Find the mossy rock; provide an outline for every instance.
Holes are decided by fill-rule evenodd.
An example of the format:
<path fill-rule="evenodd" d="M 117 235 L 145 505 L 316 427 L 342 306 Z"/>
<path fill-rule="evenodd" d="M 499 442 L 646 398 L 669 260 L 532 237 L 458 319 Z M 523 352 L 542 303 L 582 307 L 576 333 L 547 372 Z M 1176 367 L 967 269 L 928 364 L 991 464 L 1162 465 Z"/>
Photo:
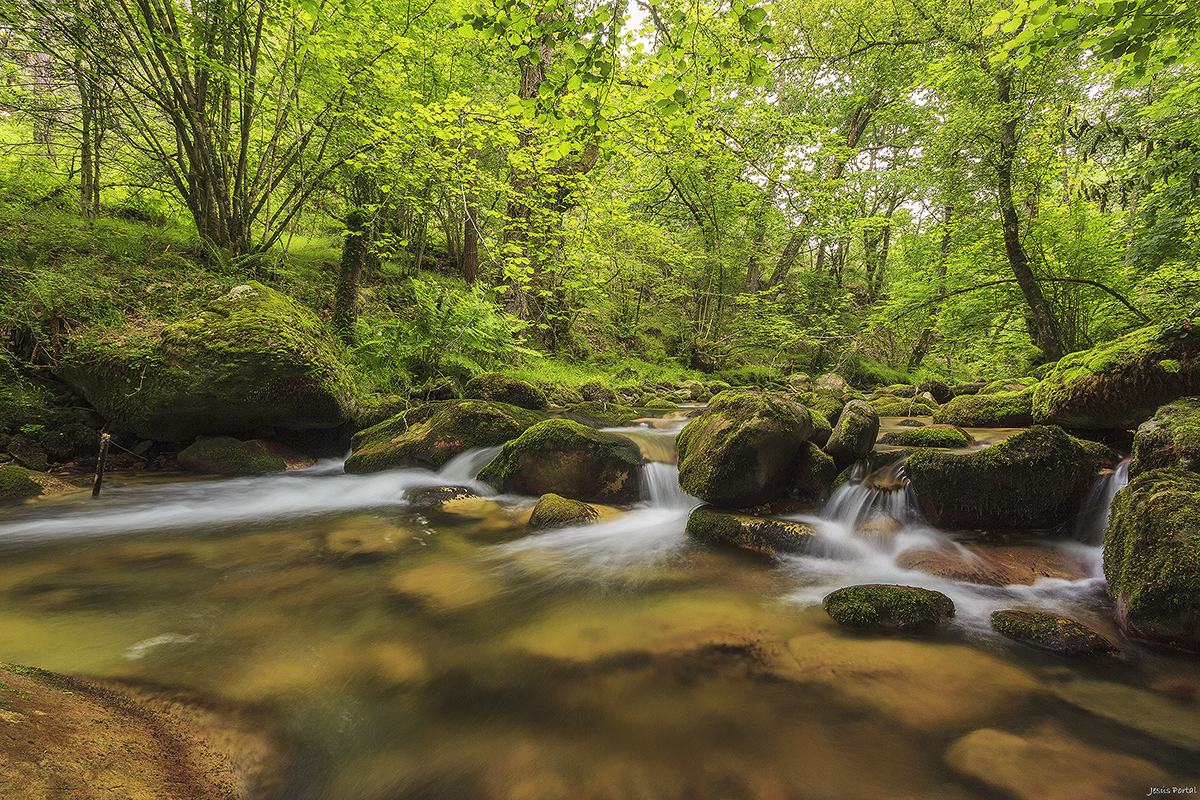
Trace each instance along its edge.
<path fill-rule="evenodd" d="M 614 427 L 641 418 L 643 414 L 632 407 L 622 404 L 598 401 L 587 401 L 580 403 L 576 403 L 566 406 L 561 413 L 563 417 L 593 428 Z"/>
<path fill-rule="evenodd" d="M 597 510 L 587 503 L 563 497 L 552 492 L 542 496 L 534 506 L 529 522 L 530 527 L 534 529 L 555 529 L 595 522 L 599 516 Z"/>
<path fill-rule="evenodd" d="M 838 475 L 838 470 L 833 459 L 820 448 L 815 441 L 808 441 L 803 446 L 794 471 L 792 496 L 799 500 L 815 502 L 827 494 Z"/>
<path fill-rule="evenodd" d="M 469 449 L 504 444 L 541 420 L 542 416 L 532 411 L 501 403 L 479 400 L 460 400 L 429 404 L 412 409 L 356 434 L 351 441 L 352 453 L 343 466 L 347 473 L 363 474 L 401 467 L 417 467 L 437 470 L 453 457 Z"/>
<path fill-rule="evenodd" d="M 1093 349 L 1065 355 L 1037 386 L 1033 400 L 1033 412 L 1035 420 L 1082 428 L 1117 429 L 1134 428 L 1150 418 L 1159 407 L 1178 398 L 1200 394 L 1200 331 L 1184 323 L 1146 327 Z"/>
<path fill-rule="evenodd" d="M 611 386 L 599 381 L 591 381 L 580 386 L 579 392 L 585 402 L 589 401 L 594 402 L 616 404 L 620 404 L 620 399 L 616 392 Z"/>
<path fill-rule="evenodd" d="M 1107 447 L 1069 436 L 1057 426 L 1034 426 L 986 449 L 970 453 L 954 453 L 933 449 L 919 450 L 906 461 L 905 470 L 931 524 L 950 529 L 1053 529 L 1071 520 L 1102 467 L 1112 461 Z"/>
<path fill-rule="evenodd" d="M 985 383 L 979 390 L 978 394 L 987 394 L 1020 392 L 1033 387 L 1038 381 L 1031 378 L 1013 379 L 1012 378 L 995 380 Z"/>
<path fill-rule="evenodd" d="M 685 492 L 712 504 L 727 508 L 741 508 L 773 502 L 786 494 L 802 446 L 815 431 L 808 409 L 781 395 L 731 390 L 720 394 L 681 430 L 677 441 L 680 486 Z"/>
<path fill-rule="evenodd" d="M 933 416 L 935 423 L 967 427 L 1024 427 L 1033 423 L 1032 409 L 1035 387 L 1014 391 L 1003 391 L 986 394 L 982 393 L 956 396 L 940 408 Z"/>
<path fill-rule="evenodd" d="M 416 487 L 408 490 L 405 496 L 411 507 L 421 509 L 436 509 L 451 501 L 483 499 L 482 495 L 469 487 L 455 486 L 437 486 L 433 487 Z"/>
<path fill-rule="evenodd" d="M 76 339 L 57 371 L 58 376 L 84 397 L 108 420 L 129 428 L 143 438 L 166 441 L 188 441 L 199 435 L 254 435 L 265 429 L 307 430 L 333 428 L 353 418 L 356 411 L 355 387 L 342 360 L 343 350 L 316 315 L 273 289 L 254 283 L 232 289 L 195 316 L 138 339 L 136 332 L 84 345 Z"/>
<path fill-rule="evenodd" d="M 820 447 L 824 447 L 832 434 L 832 423 L 826 418 L 824 414 L 813 408 L 809 408 L 810 418 L 813 424 L 814 430 L 810 437 L 810 441 Z"/>
<path fill-rule="evenodd" d="M 1034 647 L 1073 657 L 1115 656 L 1119 651 L 1107 638 L 1095 631 L 1073 620 L 1042 612 L 1016 609 L 994 611 L 990 617 L 991 628 L 1003 636 Z"/>
<path fill-rule="evenodd" d="M 0 467 L 0 500 L 18 500 L 41 495 L 44 488 L 30 476 L 30 470 L 19 466 L 9 465 Z"/>
<path fill-rule="evenodd" d="M 839 470 L 844 469 L 871 452 L 876 442 L 880 425 L 879 416 L 874 407 L 864 401 L 855 399 L 848 402 L 838 420 L 832 427 L 832 432 L 823 449 L 834 461 Z"/>
<path fill-rule="evenodd" d="M 797 396 L 795 400 L 820 413 L 827 421 L 831 425 L 838 420 L 847 401 L 841 393 L 824 390 L 819 391 L 815 390 Z"/>
<path fill-rule="evenodd" d="M 813 382 L 811 376 L 805 373 L 793 373 L 786 376 L 786 382 L 791 392 L 798 393 L 805 393 L 812 390 Z"/>
<path fill-rule="evenodd" d="M 955 615 L 954 603 L 949 597 L 937 591 L 909 586 L 871 584 L 846 587 L 832 592 L 824 598 L 823 605 L 829 616 L 841 625 L 856 630 L 887 630 L 914 631 L 932 628 Z"/>
<path fill-rule="evenodd" d="M 646 402 L 643 407 L 650 410 L 656 410 L 669 411 L 679 409 L 680 404 L 659 398 L 653 398 Z"/>
<path fill-rule="evenodd" d="M 287 468 L 285 459 L 273 453 L 256 440 L 240 441 L 231 437 L 202 437 L 179 453 L 178 458 L 180 468 L 189 472 L 226 475 L 247 475 L 283 471 Z"/>
<path fill-rule="evenodd" d="M 505 445 L 501 453 L 480 471 L 478 478 L 502 491 L 537 496 L 552 493 L 583 502 L 626 504 L 640 500 L 642 493 L 641 451 L 636 443 L 620 435 L 601 432 L 569 420 L 553 419 L 539 422 Z"/>
<path fill-rule="evenodd" d="M 882 387 L 872 392 L 871 398 L 888 396 L 892 396 L 900 398 L 914 398 L 920 393 L 915 385 L 907 384 L 894 384 Z"/>
<path fill-rule="evenodd" d="M 972 442 L 971 437 L 964 431 L 957 427 L 946 425 L 934 425 L 924 427 L 890 431 L 879 440 L 881 444 L 908 447 L 962 448 L 969 446 Z"/>
<path fill-rule="evenodd" d="M 494 401 L 532 410 L 541 410 L 548 407 L 548 401 L 544 392 L 529 382 L 498 373 L 485 373 L 472 378 L 463 389 L 464 398 Z"/>
<path fill-rule="evenodd" d="M 691 512 L 685 529 L 692 538 L 708 543 L 725 545 L 773 556 L 781 553 L 808 554 L 819 552 L 824 546 L 815 528 L 804 523 L 731 512 L 702 505 Z"/>
<path fill-rule="evenodd" d="M 868 399 L 868 403 L 876 410 L 879 416 L 896 417 L 921 416 L 933 416 L 940 408 L 935 403 L 931 403 L 928 398 L 919 396 L 907 397 L 884 395 Z"/>
<path fill-rule="evenodd" d="M 1104 543 L 1104 570 L 1109 592 L 1116 601 L 1117 620 L 1127 636 L 1200 653 L 1200 474 L 1176 468 L 1152 470 L 1133 479 L 1114 499 Z"/>
<path fill-rule="evenodd" d="M 1157 468 L 1178 467 L 1200 473 L 1200 396 L 1182 399 L 1165 405 L 1158 409 L 1152 419 L 1140 425 L 1134 438 L 1133 459 L 1130 465 L 1130 476 L 1136 476 Z"/>

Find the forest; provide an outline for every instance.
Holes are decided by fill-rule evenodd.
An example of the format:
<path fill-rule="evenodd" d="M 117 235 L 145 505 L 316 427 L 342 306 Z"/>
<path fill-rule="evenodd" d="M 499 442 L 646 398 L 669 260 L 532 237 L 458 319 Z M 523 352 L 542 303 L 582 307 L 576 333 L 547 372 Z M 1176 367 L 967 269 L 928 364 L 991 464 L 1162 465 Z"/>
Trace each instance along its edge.
<path fill-rule="evenodd" d="M 497 368 L 577 383 L 592 375 L 711 375 L 737 385 L 766 384 L 794 372 L 839 372 L 856 385 L 1036 375 L 1039 367 L 1140 326 L 1195 316 L 1199 297 L 1200 11 L 1183 0 L 925 2 L 921 0 L 612 3 L 317 0 L 6 0 L 0 8 L 4 84 L 0 89 L 0 278 L 5 371 L 29 375 L 98 340 L 136 342 L 234 284 L 260 280 L 313 309 L 337 330 L 362 391 L 395 394 Z"/>

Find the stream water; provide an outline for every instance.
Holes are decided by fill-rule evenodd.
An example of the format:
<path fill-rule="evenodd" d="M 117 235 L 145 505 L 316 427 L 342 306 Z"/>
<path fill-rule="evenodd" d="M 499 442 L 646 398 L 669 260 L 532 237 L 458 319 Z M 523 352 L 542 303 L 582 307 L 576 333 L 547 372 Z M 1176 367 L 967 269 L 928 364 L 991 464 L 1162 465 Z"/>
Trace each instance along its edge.
<path fill-rule="evenodd" d="M 351 477 L 334 460 L 300 472 L 224 480 L 112 477 L 99 500 L 69 496 L 6 509 L 0 525 L 0 659 L 72 674 L 145 680 L 224 696 L 269 710 L 293 741 L 289 797 L 299 800 L 636 800 L 782 800 L 794 798 L 1094 798 L 1147 796 L 1151 788 L 1200 786 L 1200 662 L 1125 644 L 1126 657 L 1103 663 L 1076 662 L 1014 645 L 990 632 L 986 617 L 995 608 L 1022 607 L 1065 613 L 1116 638 L 1099 575 L 1094 532 L 1065 547 L 1091 565 L 1088 577 L 1018 586 L 975 586 L 898 568 L 895 555 L 916 547 L 968 552 L 925 524 L 903 493 L 844 486 L 819 515 L 803 517 L 840 545 L 840 557 L 765 558 L 693 545 L 683 531 L 693 500 L 680 492 L 670 457 L 646 465 L 647 499 L 632 511 L 593 525 L 531 534 L 522 521 L 531 500 L 513 497 L 457 501 L 436 512 L 408 505 L 408 488 L 467 483 L 494 452 L 468 452 L 436 474 L 414 469 Z M 852 635 L 837 628 L 819 606 L 830 589 L 868 581 L 937 588 L 953 597 L 959 612 L 947 630 L 921 638 Z M 1100 525 L 1120 474 L 1105 478 L 1080 526 Z M 642 450 L 662 454 L 663 433 L 642 431 Z M 900 521 L 865 535 L 879 512 Z"/>

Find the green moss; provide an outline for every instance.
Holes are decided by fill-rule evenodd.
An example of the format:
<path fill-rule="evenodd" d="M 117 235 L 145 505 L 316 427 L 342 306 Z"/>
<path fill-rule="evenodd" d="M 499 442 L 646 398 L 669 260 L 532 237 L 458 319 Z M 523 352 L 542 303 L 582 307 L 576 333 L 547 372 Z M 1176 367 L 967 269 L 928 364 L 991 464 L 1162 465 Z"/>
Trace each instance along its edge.
<path fill-rule="evenodd" d="M 36 496 L 42 493 L 42 486 L 30 478 L 28 470 L 18 466 L 9 465 L 0 467 L 0 499 L 21 499 Z"/>
<path fill-rule="evenodd" d="M 827 419 L 825 415 L 816 409 L 809 408 L 809 413 L 814 429 L 811 440 L 819 446 L 824 446 L 832 433 L 832 423 Z"/>
<path fill-rule="evenodd" d="M 587 401 L 569 405 L 561 412 L 564 417 L 591 427 L 608 427 L 617 426 L 643 416 L 641 412 L 629 406 L 599 401 Z"/>
<path fill-rule="evenodd" d="M 808 407 L 817 411 L 824 416 L 831 425 L 837 421 L 846 403 L 846 399 L 839 393 L 826 390 L 816 390 L 798 395 L 795 399 Z"/>
<path fill-rule="evenodd" d="M 534 508 L 529 521 L 530 527 L 536 529 L 552 529 L 594 522 L 599 517 L 596 509 L 586 503 L 570 499 L 551 492 L 540 497 Z"/>
<path fill-rule="evenodd" d="M 231 437 L 203 437 L 179 453 L 180 466 L 190 471 L 227 475 L 247 475 L 281 471 L 286 470 L 286 463 L 283 458 L 271 452 L 256 441 L 240 441 Z"/>
<path fill-rule="evenodd" d="M 644 407 L 651 410 L 666 410 L 666 411 L 678 409 L 679 405 L 676 403 L 658 398 L 654 398 L 645 403 Z"/>
<path fill-rule="evenodd" d="M 970 445 L 970 439 L 965 432 L 957 428 L 937 425 L 928 427 L 903 429 L 889 432 L 880 439 L 881 444 L 911 447 L 959 448 Z"/>
<path fill-rule="evenodd" d="M 1194 646 L 1200 644 L 1200 530 L 1200 475 L 1180 469 L 1155 469 L 1133 479 L 1114 499 L 1104 545 L 1104 570 L 1110 594 L 1118 599 L 1118 613 L 1128 621 L 1126 631 L 1145 638 L 1171 640 L 1190 636 Z"/>
<path fill-rule="evenodd" d="M 1019 391 L 1000 391 L 988 394 L 962 395 L 954 397 L 933 415 L 934 422 L 962 427 L 1017 427 L 1031 424 L 1033 420 L 1032 410 L 1035 386 Z"/>
<path fill-rule="evenodd" d="M 831 487 L 839 473 L 833 459 L 812 441 L 804 443 L 794 474 L 793 486 L 797 499 L 815 501 L 824 495 Z"/>
<path fill-rule="evenodd" d="M 1186 398 L 1159 407 L 1152 419 L 1140 425 L 1134 439 L 1133 460 L 1130 466 L 1130 475 L 1136 476 L 1157 468 L 1178 467 L 1200 472 L 1200 398 Z"/>
<path fill-rule="evenodd" d="M 921 449 L 908 459 L 904 469 L 933 523 L 940 527 L 1042 529 L 1055 527 L 1071 517 L 1102 466 L 1109 462 L 1109 451 L 1103 446 L 1070 437 L 1057 426 L 1034 426 L 980 451 L 969 453 L 954 453 L 933 449 Z"/>
<path fill-rule="evenodd" d="M 619 404 L 621 401 L 617 394 L 612 387 L 600 381 L 589 381 L 580 386 L 579 391 L 585 401 L 592 401 L 602 403 Z"/>
<path fill-rule="evenodd" d="M 825 597 L 823 605 L 830 617 L 840 624 L 855 629 L 895 628 L 902 630 L 915 630 L 931 627 L 955 615 L 955 608 L 952 600 L 942 593 L 916 587 L 873 584 L 848 587 L 834 591 Z"/>
<path fill-rule="evenodd" d="M 1117 650 L 1105 637 L 1073 620 L 1042 612 L 1010 609 L 993 612 L 990 618 L 991 627 L 1003 636 L 1033 646 L 1076 657 L 1083 657 L 1116 654 Z"/>
<path fill-rule="evenodd" d="M 817 548 L 819 538 L 815 529 L 805 523 L 728 512 L 701 505 L 689 515 L 686 530 L 688 534 L 699 541 L 736 547 L 772 556 L 781 553 L 807 553 Z"/>
<path fill-rule="evenodd" d="M 1148 419 L 1160 405 L 1180 397 L 1200 394 L 1200 332 L 1178 323 L 1145 327 L 1111 342 L 1063 357 L 1037 387 L 1033 403 L 1034 419 L 1081 427 L 1104 428 L 1126 428 L 1135 426 Z"/>
<path fill-rule="evenodd" d="M 481 400 L 461 400 L 428 404 L 402 413 L 355 435 L 351 442 L 352 452 L 344 467 L 347 473 L 362 474 L 400 467 L 422 467 L 437 470 L 454 456 L 468 449 L 504 444 L 543 419 L 537 413 L 510 405 Z"/>
<path fill-rule="evenodd" d="M 474 377 L 464 386 L 463 397 L 470 399 L 490 400 L 532 410 L 547 409 L 548 401 L 544 392 L 528 382 L 499 373 L 485 373 Z"/>

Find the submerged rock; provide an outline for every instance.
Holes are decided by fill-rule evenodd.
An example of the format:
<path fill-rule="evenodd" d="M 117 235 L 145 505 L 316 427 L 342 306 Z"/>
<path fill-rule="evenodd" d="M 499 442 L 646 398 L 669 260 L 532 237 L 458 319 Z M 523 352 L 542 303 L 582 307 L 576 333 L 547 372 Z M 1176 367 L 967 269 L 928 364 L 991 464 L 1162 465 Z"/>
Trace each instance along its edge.
<path fill-rule="evenodd" d="M 479 400 L 463 400 L 428 404 L 402 413 L 357 434 L 351 440 L 352 453 L 344 465 L 346 473 L 363 474 L 401 467 L 440 468 L 453 457 L 469 449 L 504 444 L 541 420 L 541 416 L 532 411 L 501 403 Z"/>
<path fill-rule="evenodd" d="M 599 516 L 597 510 L 587 503 L 563 497 L 552 492 L 542 496 L 534 506 L 529 522 L 530 527 L 535 529 L 558 528 L 591 523 L 597 520 Z"/>
<path fill-rule="evenodd" d="M 1185 322 L 1146 327 L 1092 349 L 1064 356 L 1036 388 L 1033 403 L 1034 418 L 1038 421 L 1083 428 L 1130 429 L 1149 419 L 1160 406 L 1178 398 L 1200 394 L 1200 332 Z"/>
<path fill-rule="evenodd" d="M 1179 469 L 1156 469 L 1133 479 L 1114 499 L 1104 543 L 1104 570 L 1109 592 L 1116 601 L 1117 622 L 1127 636 L 1200 652 L 1200 474 Z"/>
<path fill-rule="evenodd" d="M 87 351 L 77 350 L 67 356 L 56 374 L 112 422 L 132 429 L 142 438 L 164 441 L 188 441 L 199 435 L 253 435 L 264 429 L 307 430 L 333 428 L 353 418 L 356 408 L 354 384 L 341 360 L 341 348 L 316 315 L 281 294 L 256 282 L 236 287 L 192 318 L 168 326 L 140 348 L 119 342 L 93 343 Z"/>
<path fill-rule="evenodd" d="M 686 530 L 689 535 L 701 541 L 728 545 L 772 556 L 781 553 L 797 553 L 818 554 L 825 546 L 815 528 L 804 523 L 737 513 L 701 506 L 691 513 L 688 520 Z"/>
<path fill-rule="evenodd" d="M 677 440 L 680 465 L 679 484 L 684 491 L 714 505 L 727 508 L 744 508 L 772 502 L 781 498 L 788 492 L 795 465 L 803 444 L 813 435 L 815 429 L 808 409 L 782 396 L 755 392 L 726 391 L 715 397 L 705 410 L 684 427 Z"/>
<path fill-rule="evenodd" d="M 990 617 L 991 628 L 1000 634 L 1016 641 L 1063 655 L 1079 657 L 1112 656 L 1120 651 L 1103 635 L 1073 620 L 1042 612 L 1014 609 L 995 611 Z"/>
<path fill-rule="evenodd" d="M 493 401 L 531 410 L 541 410 L 548 407 L 547 397 L 543 391 L 528 382 L 499 373 L 488 373 L 474 376 L 463 389 L 463 398 Z"/>
<path fill-rule="evenodd" d="M 951 529 L 1052 529 L 1070 520 L 1101 468 L 1111 460 L 1107 447 L 1071 437 L 1055 426 L 1034 426 L 986 449 L 970 453 L 953 453 L 930 449 L 919 450 L 908 459 L 904 468 L 929 520 L 935 527 Z"/>
<path fill-rule="evenodd" d="M 989 586 L 1031 585 L 1044 578 L 1073 581 L 1089 577 L 1092 568 L 1084 557 L 1054 548 L 1022 545 L 989 546 L 985 545 L 960 545 L 952 547 L 925 547 L 906 550 L 897 555 L 894 562 L 899 568 L 914 570 L 945 579 Z"/>
<path fill-rule="evenodd" d="M 572 421 L 558 419 L 543 421 L 529 428 L 516 439 L 506 444 L 498 456 L 481 470 L 478 479 L 494 486 L 500 491 L 537 496 L 550 493 L 585 502 L 625 504 L 638 501 L 642 495 L 641 451 L 635 442 L 619 435 L 597 431 Z"/>
<path fill-rule="evenodd" d="M 1178 467 L 1200 473 L 1200 397 L 1191 397 L 1178 400 L 1160 407 L 1152 418 L 1139 426 L 1134 438 L 1133 459 L 1130 465 L 1130 476 L 1135 477 L 1156 468 Z"/>
<path fill-rule="evenodd" d="M 939 592 L 918 587 L 872 584 L 847 587 L 834 591 L 825 597 L 823 605 L 830 617 L 843 626 L 860 630 L 891 629 L 910 631 L 932 628 L 954 616 L 955 608 L 952 599 Z"/>
<path fill-rule="evenodd" d="M 934 422 L 963 427 L 1024 427 L 1033 423 L 1033 399 L 1035 390 L 1031 387 L 1014 390 L 956 396 L 947 402 L 934 416 Z"/>
<path fill-rule="evenodd" d="M 914 427 L 887 432 L 879 441 L 881 444 L 910 447 L 961 448 L 969 446 L 973 441 L 969 435 L 960 428 L 950 425 L 933 425 L 918 428 Z"/>
<path fill-rule="evenodd" d="M 232 475 L 248 475 L 284 471 L 287 467 L 285 459 L 273 453 L 256 440 L 240 441 L 231 437 L 202 437 L 179 453 L 178 458 L 180 468 L 185 471 L 209 474 Z"/>
<path fill-rule="evenodd" d="M 880 426 L 879 415 L 873 407 L 864 401 L 852 400 L 847 403 L 833 428 L 832 434 L 823 449 L 834 461 L 838 469 L 842 470 L 870 453 L 876 442 Z"/>

